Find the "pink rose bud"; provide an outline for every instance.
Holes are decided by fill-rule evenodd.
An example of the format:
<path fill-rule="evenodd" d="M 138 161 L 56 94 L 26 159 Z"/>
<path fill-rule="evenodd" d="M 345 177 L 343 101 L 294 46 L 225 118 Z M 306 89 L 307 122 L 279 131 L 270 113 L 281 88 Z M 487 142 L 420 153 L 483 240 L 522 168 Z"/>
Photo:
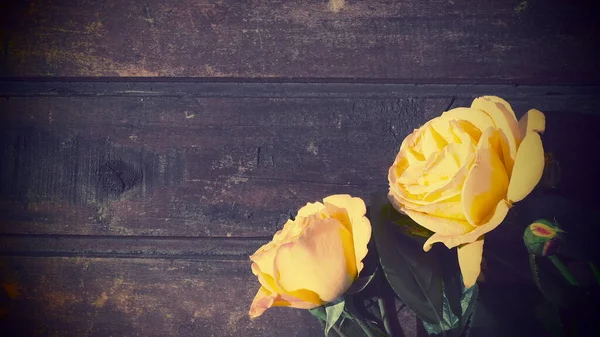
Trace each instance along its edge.
<path fill-rule="evenodd" d="M 544 219 L 540 219 L 528 226 L 525 230 L 523 238 L 526 246 L 531 253 L 540 256 L 547 256 L 554 255 L 558 246 L 558 243 L 561 238 L 561 233 L 565 232 L 559 228 L 557 224 Z"/>

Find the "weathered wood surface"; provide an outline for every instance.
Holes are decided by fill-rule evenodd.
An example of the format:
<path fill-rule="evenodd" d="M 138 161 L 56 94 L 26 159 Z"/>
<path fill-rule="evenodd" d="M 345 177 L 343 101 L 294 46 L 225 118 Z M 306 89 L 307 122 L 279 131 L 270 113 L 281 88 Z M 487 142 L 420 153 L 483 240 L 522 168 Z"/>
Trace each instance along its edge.
<path fill-rule="evenodd" d="M 4 295 L 4 288 L 13 289 L 10 296 L 0 298 L 0 307 L 3 311 L 0 321 L 0 336 L 12 337 L 47 336 L 114 336 L 131 337 L 198 336 L 318 336 L 322 331 L 318 322 L 306 311 L 290 309 L 274 309 L 268 314 L 258 320 L 250 320 L 247 314 L 248 306 L 256 291 L 255 278 L 249 270 L 246 261 L 214 261 L 108 258 L 51 258 L 13 257 L 0 260 L 2 269 L 0 294 Z"/>
<path fill-rule="evenodd" d="M 387 88 L 388 98 L 352 98 L 328 96 L 325 85 L 312 86 L 313 94 L 287 93 L 276 99 L 271 95 L 284 92 L 282 85 L 275 84 L 249 97 L 235 97 L 235 91 L 229 92 L 230 97 L 188 96 L 175 97 L 166 92 L 150 95 L 141 90 L 118 94 L 112 84 L 104 84 L 105 96 L 61 95 L 42 97 L 11 97 L 0 101 L 2 116 L 1 150 L 3 154 L 1 198 L 2 233 L 13 234 L 98 235 L 128 235 L 236 237 L 268 236 L 302 205 L 335 193 L 349 193 L 366 198 L 387 186 L 386 173 L 403 138 L 416 127 L 449 107 L 468 104 L 472 96 L 467 89 L 450 87 L 445 97 L 402 93 L 403 86 Z M 573 151 L 598 141 L 598 135 L 591 129 L 599 120 L 600 101 L 594 88 L 570 89 L 550 88 L 527 94 L 527 90 L 496 86 L 521 114 L 534 106 L 548 115 L 547 149 L 560 161 L 568 162 L 563 173 L 573 181 L 564 188 L 577 194 L 594 170 L 581 158 L 573 158 Z M 7 85 L 15 93 L 20 84 Z M 351 91 L 354 85 L 344 85 Z"/>
<path fill-rule="evenodd" d="M 405 134 L 450 107 L 468 105 L 473 97 L 488 94 L 500 95 L 510 101 L 520 117 L 529 108 L 538 108 L 547 114 L 546 148 L 562 164 L 561 192 L 593 205 L 598 201 L 592 192 L 599 188 L 594 167 L 581 152 L 600 140 L 596 127 L 600 122 L 600 89 L 596 87 L 556 87 L 310 83 L 124 82 L 20 82 L 0 82 L 0 255 L 4 263 L 2 277 L 4 292 L 0 292 L 2 331 L 18 331 L 7 336 L 261 336 L 279 335 L 318 336 L 322 331 L 308 313 L 294 310 L 274 310 L 252 323 L 245 316 L 258 283 L 250 272 L 247 256 L 267 240 L 301 205 L 334 193 L 349 193 L 367 198 L 374 192 L 386 193 L 386 172 Z M 414 319 L 407 315 L 403 321 L 414 336 Z M 503 244 L 499 234 L 492 241 Z"/>
<path fill-rule="evenodd" d="M 0 76 L 142 76 L 252 78 L 338 78 L 383 79 L 413 83 L 427 82 L 572 84 L 597 83 L 600 73 L 597 46 L 599 42 L 598 2 L 594 1 L 532 0 L 477 0 L 331 1 L 345 4 L 336 12 L 326 0 L 281 1 L 203 0 L 161 1 L 157 0 L 107 1 L 8 0 L 0 3 Z"/>

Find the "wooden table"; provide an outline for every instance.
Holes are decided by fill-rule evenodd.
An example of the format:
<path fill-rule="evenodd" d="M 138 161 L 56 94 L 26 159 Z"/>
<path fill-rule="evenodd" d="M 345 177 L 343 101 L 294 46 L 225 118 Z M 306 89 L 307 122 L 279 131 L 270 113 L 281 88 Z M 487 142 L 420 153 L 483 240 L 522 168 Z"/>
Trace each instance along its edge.
<path fill-rule="evenodd" d="M 562 191 L 592 204 L 597 201 L 592 192 L 597 189 L 594 147 L 600 139 L 600 74 L 598 5 L 591 1 L 530 0 L 448 1 L 326 1 L 154 0 L 106 1 L 10 0 L 0 3 L 0 282 L 0 336 L 320 336 L 323 330 L 306 311 L 277 308 L 250 322 L 246 313 L 259 284 L 249 269 L 248 255 L 264 243 L 300 206 L 338 192 L 365 197 L 387 189 L 386 172 L 403 138 L 416 127 L 451 107 L 468 105 L 478 95 L 498 95 L 508 100 L 519 116 L 532 107 L 547 113 L 546 147 L 561 164 L 563 175 Z M 407 335 L 414 335 L 415 321 L 406 313 Z"/>

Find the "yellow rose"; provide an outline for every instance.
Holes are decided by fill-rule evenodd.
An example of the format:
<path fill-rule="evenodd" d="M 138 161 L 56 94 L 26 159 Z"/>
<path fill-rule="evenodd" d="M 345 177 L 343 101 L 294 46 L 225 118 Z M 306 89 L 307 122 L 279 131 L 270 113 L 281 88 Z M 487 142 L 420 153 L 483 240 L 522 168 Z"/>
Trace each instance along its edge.
<path fill-rule="evenodd" d="M 348 195 L 334 195 L 324 198 L 323 202 L 309 203 L 299 210 L 295 220 L 288 220 L 283 229 L 277 232 L 271 241 L 260 248 L 249 258 L 253 261 L 252 272 L 257 276 L 261 286 L 252 303 L 249 314 L 252 318 L 260 316 L 264 311 L 273 306 L 283 306 L 306 309 L 311 309 L 332 301 L 346 292 L 363 268 L 362 260 L 368 252 L 367 245 L 371 236 L 371 225 L 366 216 L 366 206 L 362 199 Z"/>
<path fill-rule="evenodd" d="M 544 166 L 544 152 L 540 135 L 545 130 L 545 117 L 541 111 L 531 109 L 518 121 L 510 105 L 499 97 L 487 96 L 475 99 L 469 108 L 457 108 L 445 112 L 440 116 L 431 120 L 408 136 L 403 142 L 388 175 L 390 185 L 389 198 L 396 209 L 406 214 L 416 222 L 435 233 L 424 243 L 424 250 L 428 251 L 433 243 L 442 242 L 449 248 L 457 247 L 458 259 L 465 286 L 472 287 L 480 273 L 484 239 L 484 234 L 496 228 L 504 219 L 512 204 L 525 198 L 541 179 Z"/>

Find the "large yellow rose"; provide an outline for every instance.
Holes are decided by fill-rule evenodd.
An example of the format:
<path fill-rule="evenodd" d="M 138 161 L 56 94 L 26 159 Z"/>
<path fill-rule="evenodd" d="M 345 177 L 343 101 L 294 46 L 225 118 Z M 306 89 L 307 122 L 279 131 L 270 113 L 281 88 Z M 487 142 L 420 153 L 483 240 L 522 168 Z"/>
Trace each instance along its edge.
<path fill-rule="evenodd" d="M 345 195 L 331 195 L 321 202 L 309 203 L 300 209 L 294 220 L 288 220 L 283 229 L 277 232 L 271 241 L 260 248 L 251 256 L 253 273 L 257 275 L 261 286 L 252 303 L 249 313 L 250 317 L 258 317 L 271 306 L 285 306 L 306 309 L 311 309 L 332 301 L 344 293 L 356 279 L 363 267 L 362 261 L 368 252 L 367 245 L 371 236 L 371 225 L 366 216 L 366 206 L 362 199 Z"/>
<path fill-rule="evenodd" d="M 424 250 L 428 251 L 433 243 L 442 242 L 449 248 L 457 247 L 458 259 L 465 286 L 472 287 L 480 273 L 484 239 L 484 234 L 496 228 L 504 219 L 512 204 L 525 198 L 533 189 L 541 178 L 544 166 L 544 152 L 540 135 L 545 130 L 545 116 L 539 110 L 531 109 L 518 121 L 509 103 L 498 97 L 488 96 L 475 99 L 470 108 L 458 108 L 444 112 L 441 116 L 431 120 L 408 136 L 403 142 L 388 175 L 390 185 L 389 198 L 396 209 L 406 214 L 416 222 L 435 233 L 425 242 Z"/>

